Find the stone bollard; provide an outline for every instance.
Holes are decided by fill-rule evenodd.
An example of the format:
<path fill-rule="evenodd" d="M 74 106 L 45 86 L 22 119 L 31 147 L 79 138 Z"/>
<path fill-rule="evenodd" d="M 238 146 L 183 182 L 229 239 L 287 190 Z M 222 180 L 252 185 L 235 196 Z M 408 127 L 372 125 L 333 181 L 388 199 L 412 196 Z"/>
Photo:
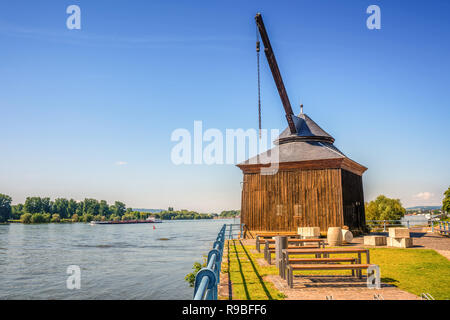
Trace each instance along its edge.
<path fill-rule="evenodd" d="M 275 239 L 275 263 L 277 267 L 280 271 L 283 268 L 282 263 L 282 250 L 288 248 L 288 240 L 287 236 L 276 236 Z"/>

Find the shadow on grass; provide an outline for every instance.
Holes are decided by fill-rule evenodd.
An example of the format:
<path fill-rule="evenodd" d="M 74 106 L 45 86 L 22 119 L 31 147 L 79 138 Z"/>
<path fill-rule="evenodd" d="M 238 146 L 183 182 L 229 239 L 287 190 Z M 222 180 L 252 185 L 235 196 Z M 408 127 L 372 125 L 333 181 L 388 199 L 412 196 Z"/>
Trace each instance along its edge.
<path fill-rule="evenodd" d="M 242 244 L 241 240 L 239 240 L 240 244 L 248 258 L 249 261 L 264 291 L 269 300 L 273 300 L 273 299 L 263 280 L 261 276 L 258 272 L 253 261 L 244 245 Z"/>
<path fill-rule="evenodd" d="M 381 277 L 381 282 L 384 283 L 392 285 L 396 286 L 394 285 L 399 282 L 398 281 L 398 280 L 391 278 L 385 277 Z"/>
<path fill-rule="evenodd" d="M 242 281 L 244 288 L 245 293 L 247 300 L 251 300 L 247 286 L 246 280 L 243 271 L 241 261 L 240 261 L 238 252 L 237 252 L 235 240 L 233 240 L 233 244 L 236 257 L 239 267 L 239 271 L 241 275 Z"/>
<path fill-rule="evenodd" d="M 228 300 L 232 300 L 232 285 L 230 271 L 230 241 L 227 241 L 227 260 L 228 266 L 227 270 L 228 280 Z"/>

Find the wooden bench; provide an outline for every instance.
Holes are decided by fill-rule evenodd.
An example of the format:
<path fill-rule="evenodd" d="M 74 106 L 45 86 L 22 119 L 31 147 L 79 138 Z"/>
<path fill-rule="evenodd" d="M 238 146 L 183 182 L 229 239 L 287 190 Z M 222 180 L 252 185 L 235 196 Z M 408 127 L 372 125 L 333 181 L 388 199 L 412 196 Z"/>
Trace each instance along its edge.
<path fill-rule="evenodd" d="M 264 257 L 270 265 L 271 263 L 272 265 L 271 258 L 272 254 L 275 253 L 276 249 L 275 248 L 271 248 L 266 245 L 264 249 Z M 302 246 L 301 248 L 307 249 L 311 249 L 320 248 L 320 244 L 313 246 Z M 288 246 L 288 249 L 294 249 L 299 248 L 299 246 Z"/>
<path fill-rule="evenodd" d="M 300 248 L 302 246 L 299 246 L 305 243 L 321 243 L 324 248 L 325 244 L 325 241 L 326 240 L 317 238 L 315 239 L 300 239 L 292 238 L 287 240 L 289 245 L 289 243 L 295 244 L 299 244 L 298 245 Z M 256 242 L 256 250 L 259 252 L 261 252 L 260 244 L 265 244 L 268 240 L 269 244 L 273 244 L 275 243 L 275 239 L 257 239 Z"/>
<path fill-rule="evenodd" d="M 293 271 L 296 270 L 353 270 L 351 271 L 358 270 L 359 277 L 361 277 L 361 270 L 367 269 L 371 266 L 378 266 L 369 264 L 315 264 L 295 265 L 291 264 L 286 266 L 287 278 L 287 282 L 290 288 L 294 287 L 293 286 Z M 380 280 L 379 278 L 379 274 L 377 274 L 378 280 L 378 284 Z"/>
<path fill-rule="evenodd" d="M 331 263 L 340 263 L 345 262 L 353 264 L 357 264 L 357 258 L 290 258 L 290 259 L 286 261 L 283 258 L 281 265 L 279 269 L 279 274 L 281 278 L 286 279 L 286 269 L 288 265 L 299 264 L 306 264 L 313 263 L 311 264 L 326 263 L 324 264 Z M 352 276 L 354 276 L 354 270 L 352 270 Z"/>
<path fill-rule="evenodd" d="M 326 248 L 308 249 L 300 247 L 296 247 L 298 248 L 293 248 L 283 249 L 283 255 L 285 255 L 287 259 L 291 255 L 314 254 L 320 255 L 327 258 L 331 254 L 339 254 L 354 253 L 358 254 L 358 258 L 359 264 L 361 261 L 361 255 L 362 253 L 366 254 L 366 263 L 370 265 L 370 254 L 369 249 L 363 248 Z"/>
<path fill-rule="evenodd" d="M 256 238 L 256 244 L 258 247 L 260 240 L 263 244 L 265 242 L 263 241 L 267 239 L 271 240 L 275 240 L 273 238 L 277 236 L 285 236 L 289 238 L 287 239 L 299 239 L 300 235 L 299 235 L 296 233 L 281 234 L 279 233 L 258 233 L 255 238 Z"/>
<path fill-rule="evenodd" d="M 310 243 L 316 243 L 316 245 L 312 245 L 304 246 L 306 245 L 300 246 L 288 246 L 288 249 L 300 249 L 298 248 L 307 249 L 320 249 L 321 247 L 325 248 L 325 242 L 321 239 L 297 239 L 300 240 L 308 240 L 306 241 L 301 241 L 299 242 Z M 276 252 L 276 248 L 272 246 L 272 248 L 269 244 L 269 240 L 266 240 L 264 250 L 264 257 L 270 265 L 271 263 L 271 255 Z M 321 258 L 317 255 L 316 256 L 317 258 Z"/>
<path fill-rule="evenodd" d="M 296 232 L 284 232 L 280 231 L 282 232 L 258 232 L 256 235 L 256 237 L 260 236 L 261 237 L 266 237 L 283 236 L 294 236 L 298 237 L 300 235 Z"/>

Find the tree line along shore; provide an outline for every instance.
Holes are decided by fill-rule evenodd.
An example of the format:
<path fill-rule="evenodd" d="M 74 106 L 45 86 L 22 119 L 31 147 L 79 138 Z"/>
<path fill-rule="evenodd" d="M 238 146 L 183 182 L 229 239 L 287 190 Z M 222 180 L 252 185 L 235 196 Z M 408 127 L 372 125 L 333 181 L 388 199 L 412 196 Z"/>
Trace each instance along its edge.
<path fill-rule="evenodd" d="M 11 222 L 33 223 L 64 222 L 115 221 L 145 219 L 150 216 L 163 220 L 213 219 L 216 218 L 233 218 L 240 215 L 240 210 L 233 210 L 223 211 L 219 214 L 215 213 L 199 213 L 194 211 L 184 210 L 179 210 L 175 211 L 172 207 L 158 212 L 138 211 L 131 208 L 127 208 L 125 204 L 119 201 L 115 201 L 111 206 L 104 200 L 99 200 L 87 198 L 82 201 L 77 201 L 73 199 L 58 198 L 53 201 L 48 197 L 27 197 L 24 204 L 11 205 L 12 200 L 10 196 L 0 193 L 0 223 Z M 406 210 L 402 205 L 399 199 L 393 199 L 381 195 L 372 201 L 365 203 L 365 212 L 366 220 L 399 220 L 405 215 Z M 432 213 L 442 213 L 441 220 L 448 220 L 448 213 L 450 213 L 450 186 L 444 193 L 444 197 L 442 203 L 442 208 Z"/>
<path fill-rule="evenodd" d="M 227 217 L 239 215 L 239 210 L 223 211 L 219 214 L 215 213 L 199 213 L 194 211 L 184 210 L 179 210 L 175 211 L 172 207 L 158 212 L 149 212 L 137 211 L 127 207 L 123 202 L 117 201 L 110 205 L 106 201 L 87 198 L 82 201 L 77 201 L 73 199 L 58 198 L 53 201 L 48 197 L 27 197 L 24 204 L 11 205 L 12 199 L 9 195 L 0 194 L 0 223 L 11 222 L 18 222 L 27 224 L 36 223 L 52 223 L 75 222 L 106 221 L 120 221 L 146 219 L 150 216 L 163 220 L 186 220 L 211 219 L 219 217 Z"/>

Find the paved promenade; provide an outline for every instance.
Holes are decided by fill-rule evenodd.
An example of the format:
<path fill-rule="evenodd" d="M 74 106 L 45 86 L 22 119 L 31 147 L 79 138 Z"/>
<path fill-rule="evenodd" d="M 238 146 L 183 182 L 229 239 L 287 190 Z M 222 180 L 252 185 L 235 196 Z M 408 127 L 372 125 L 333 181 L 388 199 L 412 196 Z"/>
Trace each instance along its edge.
<path fill-rule="evenodd" d="M 366 277 L 359 279 L 349 276 L 317 276 L 295 277 L 293 288 L 289 288 L 284 280 L 277 276 L 269 275 L 265 280 L 272 282 L 278 290 L 282 292 L 287 296 L 286 300 L 322 300 L 326 299 L 339 300 L 375 300 L 377 295 L 381 295 L 381 299 L 388 300 L 421 300 L 415 295 L 399 289 L 394 286 L 383 284 L 381 289 L 368 289 L 366 283 Z"/>

